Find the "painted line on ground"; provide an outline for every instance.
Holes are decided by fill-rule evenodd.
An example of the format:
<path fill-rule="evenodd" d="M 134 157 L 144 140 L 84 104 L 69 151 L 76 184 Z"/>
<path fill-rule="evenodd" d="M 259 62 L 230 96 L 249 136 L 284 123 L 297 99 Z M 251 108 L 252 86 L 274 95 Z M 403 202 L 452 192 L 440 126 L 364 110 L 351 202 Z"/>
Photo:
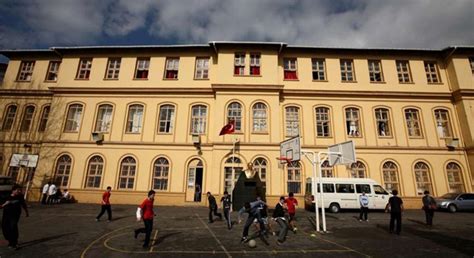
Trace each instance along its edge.
<path fill-rule="evenodd" d="M 156 240 L 158 233 L 158 228 L 155 232 L 155 234 L 153 238 L 152 245 L 151 243 L 150 252 L 149 250 L 150 254 L 153 250 L 153 248 L 156 242 Z"/>
<path fill-rule="evenodd" d="M 103 235 L 92 242 L 85 248 L 81 254 L 81 258 L 84 258 L 86 253 L 95 243 L 99 241 L 103 238 L 111 234 L 124 229 L 132 227 L 135 227 L 135 225 L 127 225 L 129 226 L 122 227 L 118 229 L 112 231 Z"/>
<path fill-rule="evenodd" d="M 230 254 L 222 244 L 220 240 L 218 239 L 214 233 L 205 222 L 201 219 L 197 213 L 195 213 L 195 215 L 208 230 L 215 239 L 220 246 L 222 248 L 229 258 L 233 257 Z"/>

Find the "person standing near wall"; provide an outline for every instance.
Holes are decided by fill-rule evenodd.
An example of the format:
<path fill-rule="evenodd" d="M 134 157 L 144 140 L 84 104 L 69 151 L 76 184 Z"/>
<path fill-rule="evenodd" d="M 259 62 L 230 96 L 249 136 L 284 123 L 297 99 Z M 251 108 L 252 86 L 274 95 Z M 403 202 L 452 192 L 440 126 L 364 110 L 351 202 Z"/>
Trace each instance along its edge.
<path fill-rule="evenodd" d="M 3 234 L 6 240 L 9 242 L 8 247 L 11 248 L 18 249 L 18 239 L 19 235 L 18 228 L 18 223 L 20 219 L 21 213 L 21 208 L 25 209 L 26 217 L 29 217 L 29 213 L 27 207 L 20 185 L 14 185 L 11 194 L 3 205 L 0 206 L 3 208 L 2 227 Z"/>
<path fill-rule="evenodd" d="M 134 235 L 135 239 L 137 238 L 140 233 L 145 233 L 145 240 L 143 246 L 143 248 L 148 248 L 149 246 L 150 239 L 152 230 L 153 230 L 153 221 L 155 214 L 153 210 L 153 206 L 154 202 L 155 192 L 154 190 L 150 190 L 147 197 L 142 203 L 139 207 L 139 211 L 136 213 L 140 213 L 140 217 L 137 217 L 138 221 L 142 218 L 144 223 L 144 228 L 140 228 L 135 230 Z"/>
<path fill-rule="evenodd" d="M 49 187 L 51 183 L 52 182 L 48 182 L 43 186 L 42 191 L 42 199 L 41 203 L 44 205 L 47 204 L 47 200 Z"/>
<path fill-rule="evenodd" d="M 47 204 L 51 204 L 55 202 L 54 201 L 56 195 L 57 189 L 57 188 L 53 181 L 50 185 L 49 183 L 48 193 Z"/>
<path fill-rule="evenodd" d="M 217 212 L 218 207 L 217 204 L 215 197 L 209 192 L 207 192 L 207 194 L 209 205 L 209 223 L 213 223 L 214 222 L 213 218 L 213 214 L 219 217 L 219 219 L 222 219 L 222 215 L 221 214 Z"/>
<path fill-rule="evenodd" d="M 396 227 L 396 234 L 399 235 L 401 231 L 401 225 L 402 213 L 404 209 L 403 204 L 403 202 L 401 198 L 396 195 L 398 195 L 398 191 L 397 190 L 393 190 L 392 192 L 393 196 L 389 198 L 389 200 L 385 208 L 385 211 L 388 212 L 390 211 L 390 216 L 389 233 L 393 233 L 394 229 L 394 225 L 396 221 L 397 226 Z"/>
<path fill-rule="evenodd" d="M 429 191 L 425 190 L 424 192 L 424 196 L 422 199 L 423 207 L 422 207 L 425 213 L 426 219 L 426 225 L 428 226 L 432 226 L 432 225 L 434 214 L 436 207 L 436 202 L 432 196 L 431 197 Z"/>
<path fill-rule="evenodd" d="M 111 192 L 111 188 L 112 187 L 108 186 L 106 191 L 103 193 L 101 203 L 101 211 L 97 217 L 96 216 L 96 221 L 99 221 L 102 215 L 107 211 L 108 217 L 108 222 L 111 222 L 112 218 L 112 214 L 110 200 Z"/>

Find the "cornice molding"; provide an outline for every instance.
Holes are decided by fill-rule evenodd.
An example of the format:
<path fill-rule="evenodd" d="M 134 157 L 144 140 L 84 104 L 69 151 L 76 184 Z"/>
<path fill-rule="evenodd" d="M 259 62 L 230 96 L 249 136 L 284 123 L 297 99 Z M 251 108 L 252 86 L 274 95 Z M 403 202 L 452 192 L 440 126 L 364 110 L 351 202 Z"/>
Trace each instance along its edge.
<path fill-rule="evenodd" d="M 452 93 L 453 97 L 453 98 L 456 102 L 465 99 L 474 99 L 474 89 L 460 89 L 458 90 L 457 90 Z"/>
<path fill-rule="evenodd" d="M 260 91 L 279 92 L 283 90 L 284 86 L 285 85 L 275 84 L 211 84 L 212 89 L 216 91 L 240 91 L 244 90 L 251 91 Z"/>
<path fill-rule="evenodd" d="M 352 98 L 356 97 L 361 98 L 379 98 L 398 99 L 402 98 L 411 99 L 445 99 L 449 100 L 453 98 L 450 92 L 414 92 L 378 91 L 349 91 L 337 90 L 339 91 L 331 90 L 307 90 L 283 89 L 283 97 L 290 96 L 300 96 L 323 97 L 347 97 Z"/>
<path fill-rule="evenodd" d="M 5 96 L 44 96 L 51 97 L 53 94 L 53 92 L 49 90 L 39 90 L 35 89 L 33 90 L 27 89 L 29 90 L 17 89 L 0 89 L 0 95 Z"/>
<path fill-rule="evenodd" d="M 159 95 L 182 94 L 186 94 L 190 93 L 194 95 L 211 95 L 215 92 L 211 88 L 195 87 L 130 87 L 50 87 L 51 92 L 55 94 L 117 94 L 121 95 L 125 94 L 130 95 L 137 95 L 150 94 Z"/>

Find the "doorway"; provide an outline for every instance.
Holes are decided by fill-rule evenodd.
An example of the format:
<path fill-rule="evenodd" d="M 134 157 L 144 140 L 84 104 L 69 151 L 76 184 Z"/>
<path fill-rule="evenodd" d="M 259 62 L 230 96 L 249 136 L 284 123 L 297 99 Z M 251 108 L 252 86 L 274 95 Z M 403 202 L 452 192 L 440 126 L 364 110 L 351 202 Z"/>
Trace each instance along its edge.
<path fill-rule="evenodd" d="M 186 202 L 193 202 L 200 203 L 202 200 L 203 178 L 203 165 L 202 161 L 198 159 L 194 159 L 189 163 L 188 170 L 187 184 L 186 193 Z"/>

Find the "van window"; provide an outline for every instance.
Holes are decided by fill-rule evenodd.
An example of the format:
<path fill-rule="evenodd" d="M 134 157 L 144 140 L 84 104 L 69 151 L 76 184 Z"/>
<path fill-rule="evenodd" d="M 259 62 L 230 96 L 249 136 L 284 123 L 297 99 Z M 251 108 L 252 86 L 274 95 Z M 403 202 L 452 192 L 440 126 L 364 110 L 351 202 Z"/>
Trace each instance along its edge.
<path fill-rule="evenodd" d="M 352 184 L 336 184 L 336 187 L 337 193 L 353 193 L 355 192 L 354 185 Z"/>
<path fill-rule="evenodd" d="M 356 184 L 356 189 L 357 193 L 362 193 L 362 192 L 370 194 L 371 192 L 370 185 L 368 184 Z"/>
<path fill-rule="evenodd" d="M 326 193 L 333 193 L 335 192 L 334 185 L 334 184 L 327 183 L 323 183 L 323 192 Z M 320 186 L 321 185 L 317 184 L 317 192 L 320 192 Z"/>
<path fill-rule="evenodd" d="M 388 195 L 388 191 L 387 193 L 380 185 L 374 185 L 374 190 L 375 194 L 379 194 Z"/>
<path fill-rule="evenodd" d="M 12 178 L 0 178 L 0 185 L 12 185 L 13 183 L 11 179 Z"/>

